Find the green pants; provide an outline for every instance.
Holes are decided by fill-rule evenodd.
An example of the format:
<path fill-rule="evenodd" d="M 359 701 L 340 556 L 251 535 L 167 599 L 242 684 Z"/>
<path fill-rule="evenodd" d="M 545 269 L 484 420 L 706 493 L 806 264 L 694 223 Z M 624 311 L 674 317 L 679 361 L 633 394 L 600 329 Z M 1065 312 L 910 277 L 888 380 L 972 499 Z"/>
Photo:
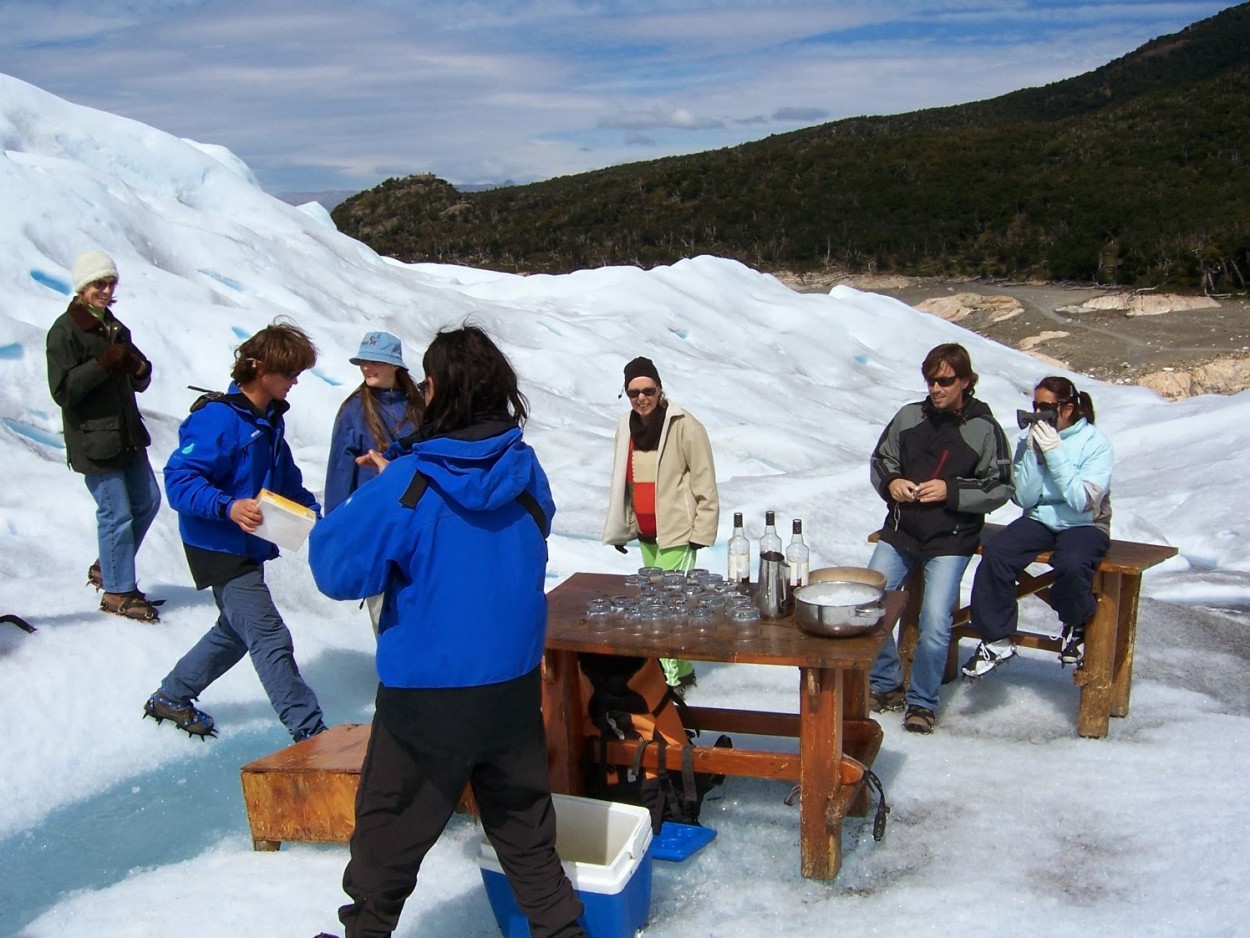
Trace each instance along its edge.
<path fill-rule="evenodd" d="M 664 549 L 660 549 L 657 544 L 639 541 L 644 566 L 654 566 L 666 571 L 687 571 L 695 567 L 695 557 L 698 550 L 687 545 Z M 659 658 L 659 662 L 664 672 L 667 684 L 675 687 L 679 685 L 681 678 L 694 674 L 694 666 L 692 662 L 682 659 Z"/>

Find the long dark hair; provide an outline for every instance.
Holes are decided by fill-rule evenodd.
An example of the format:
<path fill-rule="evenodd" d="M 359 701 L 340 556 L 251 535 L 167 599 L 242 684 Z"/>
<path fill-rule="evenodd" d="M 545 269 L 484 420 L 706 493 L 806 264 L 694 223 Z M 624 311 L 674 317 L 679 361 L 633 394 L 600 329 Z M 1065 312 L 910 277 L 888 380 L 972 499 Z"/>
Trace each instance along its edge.
<path fill-rule="evenodd" d="M 1074 404 L 1074 412 L 1077 419 L 1084 417 L 1090 425 L 1095 423 L 1095 416 L 1094 407 L 1091 396 L 1085 392 L 1079 392 L 1074 384 L 1070 379 L 1060 376 L 1047 376 L 1036 384 L 1035 390 L 1044 389 L 1055 395 L 1057 404 Z"/>
<path fill-rule="evenodd" d="M 391 444 L 399 427 L 386 428 L 375 395 L 366 383 L 362 382 L 341 404 L 338 413 L 342 414 L 353 399 L 360 398 L 365 423 L 377 449 L 382 450 Z M 406 423 L 415 428 L 421 426 L 424 410 L 424 398 L 406 368 L 397 368 L 395 373 L 396 387 L 405 397 L 406 405 L 400 425 Z"/>
<path fill-rule="evenodd" d="M 437 436 L 460 430 L 488 417 L 509 418 L 521 426 L 528 417 L 528 401 L 519 390 L 517 375 L 504 354 L 479 326 L 466 325 L 456 330 L 439 332 L 424 353 L 423 366 L 426 376 L 433 379 L 433 396 L 425 409 L 422 436 Z"/>

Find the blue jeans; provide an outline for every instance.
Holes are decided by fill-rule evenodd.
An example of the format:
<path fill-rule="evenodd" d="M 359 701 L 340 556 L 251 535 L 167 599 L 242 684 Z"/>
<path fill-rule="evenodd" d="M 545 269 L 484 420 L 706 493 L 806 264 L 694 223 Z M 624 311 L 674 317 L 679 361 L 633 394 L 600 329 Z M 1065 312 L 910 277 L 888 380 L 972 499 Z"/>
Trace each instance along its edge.
<path fill-rule="evenodd" d="M 104 591 L 111 593 L 125 593 L 137 589 L 135 556 L 161 505 L 161 493 L 144 449 L 136 453 L 131 466 L 124 470 L 114 470 L 85 474 L 85 483 L 97 506 L 96 516 L 99 557 Z"/>
<path fill-rule="evenodd" d="M 924 593 L 921 606 L 918 641 L 911 669 L 911 679 L 905 703 L 936 711 L 953 622 L 952 609 L 959 596 L 960 583 L 971 557 L 960 555 L 944 555 L 926 559 L 914 554 L 902 553 L 883 541 L 878 541 L 869 563 L 870 568 L 886 575 L 886 589 L 898 589 L 904 585 L 917 564 L 924 563 Z M 903 686 L 903 671 L 894 634 L 890 631 L 870 671 L 871 690 L 884 692 Z"/>
<path fill-rule="evenodd" d="M 175 666 L 162 682 L 161 692 L 180 701 L 193 699 L 247 654 L 281 722 L 298 741 L 323 725 L 322 712 L 314 692 L 302 679 L 294 657 L 292 637 L 274 604 L 263 578 L 263 565 L 211 589 L 220 614 L 217 622 Z"/>

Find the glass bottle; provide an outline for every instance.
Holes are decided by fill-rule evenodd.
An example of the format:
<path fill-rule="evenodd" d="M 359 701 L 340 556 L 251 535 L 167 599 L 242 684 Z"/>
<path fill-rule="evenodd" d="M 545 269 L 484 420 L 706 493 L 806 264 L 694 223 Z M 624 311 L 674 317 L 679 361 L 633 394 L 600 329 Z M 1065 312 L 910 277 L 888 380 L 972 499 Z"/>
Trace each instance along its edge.
<path fill-rule="evenodd" d="M 735 511 L 733 533 L 728 544 L 728 582 L 733 583 L 749 582 L 750 577 L 750 544 L 744 533 L 743 526 L 743 514 Z"/>
<path fill-rule="evenodd" d="M 766 510 L 765 527 L 764 532 L 760 540 L 760 555 L 771 552 L 780 555 L 782 551 L 782 541 L 776 530 L 775 523 L 775 512 Z"/>
<path fill-rule="evenodd" d="M 792 588 L 807 585 L 809 580 L 810 566 L 810 551 L 803 539 L 801 519 L 793 519 L 792 526 L 792 538 L 785 552 L 786 561 L 789 566 L 790 584 Z"/>

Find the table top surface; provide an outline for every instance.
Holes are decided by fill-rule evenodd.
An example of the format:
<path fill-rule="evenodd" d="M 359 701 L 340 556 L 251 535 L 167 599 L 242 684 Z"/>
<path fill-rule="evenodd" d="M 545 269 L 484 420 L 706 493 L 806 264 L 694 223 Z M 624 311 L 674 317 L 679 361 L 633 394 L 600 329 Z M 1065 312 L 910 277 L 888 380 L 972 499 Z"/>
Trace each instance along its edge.
<path fill-rule="evenodd" d="M 886 594 L 885 612 L 875 629 L 854 637 L 827 638 L 809 635 L 800 631 L 792 616 L 776 620 L 762 620 L 758 638 L 743 639 L 728 620 L 717 621 L 709 631 L 699 631 L 685 625 L 668 626 L 660 635 L 633 634 L 621 623 L 614 621 L 606 627 L 592 626 L 585 614 L 589 601 L 629 592 L 622 575 L 577 573 L 548 593 L 547 647 L 555 650 L 649 657 L 680 657 L 685 659 L 866 671 L 871 667 L 884 639 L 886 628 L 895 625 L 905 605 L 906 594 L 895 590 Z"/>

